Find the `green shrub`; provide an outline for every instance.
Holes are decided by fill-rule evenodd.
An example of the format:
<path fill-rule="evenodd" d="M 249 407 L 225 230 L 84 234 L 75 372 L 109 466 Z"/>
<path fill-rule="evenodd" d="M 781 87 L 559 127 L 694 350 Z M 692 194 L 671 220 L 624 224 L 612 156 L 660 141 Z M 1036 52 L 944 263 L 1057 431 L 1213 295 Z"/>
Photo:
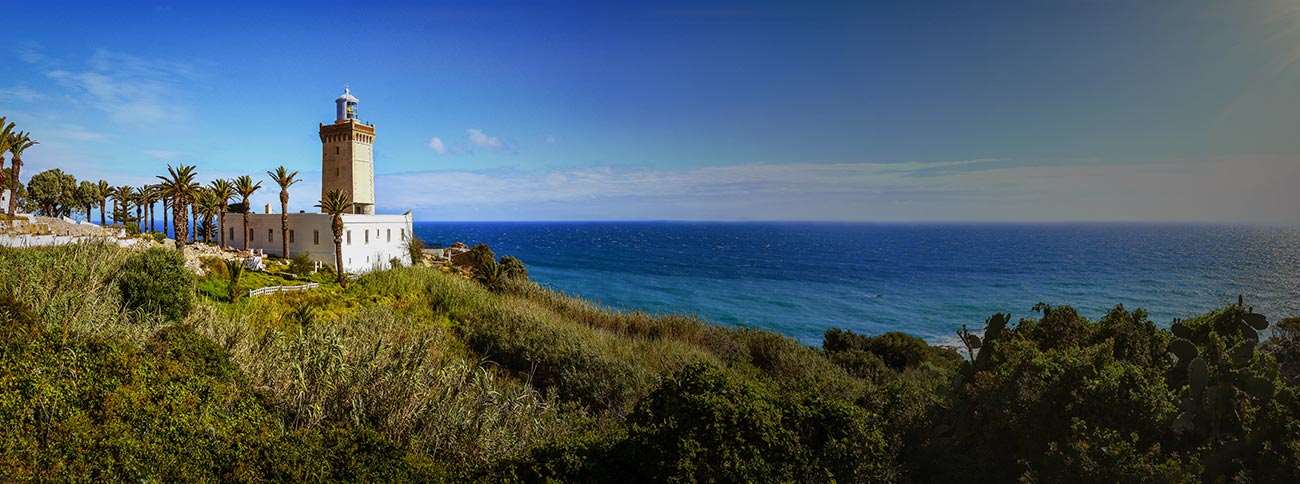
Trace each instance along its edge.
<path fill-rule="evenodd" d="M 513 256 L 504 256 L 499 260 L 500 269 L 505 277 L 517 280 L 527 280 L 529 276 L 526 268 L 521 260 Z"/>
<path fill-rule="evenodd" d="M 823 350 L 839 363 L 847 364 L 850 371 L 858 372 L 873 364 L 859 355 L 836 355 L 842 353 L 870 352 L 876 356 L 891 369 L 898 371 L 919 366 L 923 363 L 929 363 L 942 367 L 953 367 L 959 362 L 960 356 L 951 350 L 931 346 L 920 338 L 900 332 L 887 332 L 875 337 L 861 335 L 837 328 L 832 328 L 823 334 Z"/>
<path fill-rule="evenodd" d="M 528 377 L 533 385 L 543 392 L 554 391 L 560 398 L 600 410 L 620 410 L 638 396 L 644 383 L 636 376 L 638 371 L 632 362 L 602 352 L 594 335 L 579 330 L 515 315 L 500 314 L 490 318 L 482 318 L 460 328 L 468 345 L 496 363 Z"/>
<path fill-rule="evenodd" d="M 741 377 L 704 364 L 694 364 L 663 380 L 629 415 L 625 431 L 606 436 L 588 435 L 537 450 L 526 464 L 513 467 L 514 476 L 530 480 L 610 481 L 631 476 L 645 482 L 781 482 L 800 481 L 881 482 L 895 479 L 895 466 L 880 428 L 862 409 L 843 401 L 822 398 L 784 399 Z"/>
<path fill-rule="evenodd" d="M 1279 321 L 1274 327 L 1272 336 L 1262 344 L 1261 350 L 1271 355 L 1278 363 L 1280 376 L 1290 385 L 1300 385 L 1300 317 L 1293 317 Z"/>
<path fill-rule="evenodd" d="M 421 265 L 424 257 L 423 251 L 426 245 L 424 241 L 418 236 L 412 233 L 405 246 L 413 265 Z"/>
<path fill-rule="evenodd" d="M 229 302 L 237 302 L 240 295 L 240 290 L 239 286 L 240 280 L 244 271 L 244 266 L 242 261 L 237 259 L 230 259 L 225 261 L 224 266 L 224 271 L 227 276 L 227 297 Z"/>
<path fill-rule="evenodd" d="M 308 254 L 304 253 L 301 253 L 294 256 L 288 265 L 287 272 L 300 276 L 305 276 L 310 275 L 313 271 L 314 265 Z"/>
<path fill-rule="evenodd" d="M 185 266 L 184 258 L 178 251 L 162 248 L 151 248 L 127 258 L 117 277 L 117 283 L 125 308 L 136 311 L 161 314 L 167 320 L 178 321 L 187 316 L 192 308 L 195 289 L 195 282 L 192 274 Z"/>

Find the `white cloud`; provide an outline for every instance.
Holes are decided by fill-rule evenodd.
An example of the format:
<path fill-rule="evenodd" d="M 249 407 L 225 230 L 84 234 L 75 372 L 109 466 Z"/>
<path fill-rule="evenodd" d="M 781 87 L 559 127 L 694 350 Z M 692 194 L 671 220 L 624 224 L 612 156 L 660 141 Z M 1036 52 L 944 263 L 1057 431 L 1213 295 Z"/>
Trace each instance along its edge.
<path fill-rule="evenodd" d="M 503 149 L 505 145 L 501 139 L 497 137 L 488 135 L 479 129 L 467 129 L 466 131 L 468 140 L 472 145 L 483 148 L 497 150 Z"/>
<path fill-rule="evenodd" d="M 46 72 L 46 76 L 65 89 L 75 102 L 107 113 L 114 122 L 133 125 L 172 125 L 186 121 L 189 114 L 178 83 L 196 79 L 195 69 L 184 63 L 148 59 L 101 50 L 93 55 L 84 68 L 72 69 L 55 69 Z"/>
<path fill-rule="evenodd" d="M 668 169 L 589 168 L 543 172 L 503 171 L 439 171 L 383 175 L 376 180 L 385 196 L 379 203 L 390 210 L 415 209 L 419 219 L 629 219 L 950 220 L 1023 221 L 1046 220 L 1180 220 L 1300 223 L 1300 193 L 1288 188 L 1300 184 L 1300 162 L 1288 159 L 1239 159 L 1218 161 L 1034 166 L 991 165 L 986 168 L 933 171 L 936 167 L 978 166 L 977 162 L 795 164 L 757 164 Z M 913 175 L 927 169 L 926 176 Z"/>
<path fill-rule="evenodd" d="M 15 86 L 8 88 L 0 89 L 0 101 L 9 102 L 32 102 L 40 99 L 44 96 L 40 93 L 24 86 Z"/>
<path fill-rule="evenodd" d="M 39 64 L 47 62 L 48 58 L 42 51 L 41 47 L 37 44 L 31 42 L 27 42 L 18 46 L 16 50 L 19 58 L 24 62 L 30 64 Z"/>
<path fill-rule="evenodd" d="M 438 154 L 444 154 L 447 152 L 447 148 L 443 141 L 438 137 L 432 137 L 428 143 L 428 147 Z"/>
<path fill-rule="evenodd" d="M 105 133 L 89 130 L 77 125 L 65 125 L 51 132 L 50 135 L 54 137 L 74 141 L 80 141 L 101 142 L 106 141 L 110 138 Z"/>

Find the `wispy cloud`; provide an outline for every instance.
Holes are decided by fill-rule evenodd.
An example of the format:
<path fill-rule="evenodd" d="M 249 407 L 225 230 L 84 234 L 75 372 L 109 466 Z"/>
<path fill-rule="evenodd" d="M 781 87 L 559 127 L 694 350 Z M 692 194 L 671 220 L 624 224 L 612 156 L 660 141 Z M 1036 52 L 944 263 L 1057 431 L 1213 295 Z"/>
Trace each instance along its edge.
<path fill-rule="evenodd" d="M 44 97 L 41 93 L 25 86 L 14 86 L 7 88 L 0 88 L 0 102 L 17 102 L 28 103 L 36 101 Z"/>
<path fill-rule="evenodd" d="M 63 125 L 49 132 L 48 135 L 58 139 L 63 139 L 72 141 L 95 142 L 101 142 L 109 140 L 109 136 L 103 132 L 93 131 L 77 125 Z"/>
<path fill-rule="evenodd" d="M 481 148 L 493 150 L 500 150 L 505 148 L 505 143 L 498 137 L 489 135 L 479 129 L 467 129 L 466 132 L 469 143 L 474 146 Z"/>
<path fill-rule="evenodd" d="M 433 150 L 436 154 L 447 154 L 447 148 L 445 144 L 440 137 L 432 137 L 427 144 L 429 148 Z"/>
<path fill-rule="evenodd" d="M 18 45 L 15 50 L 19 59 L 29 64 L 39 64 L 48 62 L 49 58 L 44 53 L 40 45 L 32 42 L 23 42 Z"/>
<path fill-rule="evenodd" d="M 376 180 L 386 197 L 378 202 L 390 210 L 413 208 L 420 219 L 724 219 L 855 220 L 1220 220 L 1297 223 L 1300 217 L 1291 207 L 1300 206 L 1300 194 L 1286 188 L 1300 183 L 1300 162 L 1283 159 L 1238 159 L 1200 162 L 1024 166 L 986 166 L 981 169 L 912 176 L 938 166 L 959 165 L 970 162 L 909 163 L 763 164 L 716 166 L 667 170 L 596 168 L 536 172 L 515 170 L 465 171 L 436 171 L 383 175 Z"/>
<path fill-rule="evenodd" d="M 68 95 L 81 104 L 95 108 L 109 115 L 113 122 L 131 125 L 174 125 L 188 120 L 189 114 L 180 83 L 198 78 L 195 69 L 187 63 L 149 59 L 99 49 L 82 67 L 51 69 L 44 75 L 66 90 Z"/>

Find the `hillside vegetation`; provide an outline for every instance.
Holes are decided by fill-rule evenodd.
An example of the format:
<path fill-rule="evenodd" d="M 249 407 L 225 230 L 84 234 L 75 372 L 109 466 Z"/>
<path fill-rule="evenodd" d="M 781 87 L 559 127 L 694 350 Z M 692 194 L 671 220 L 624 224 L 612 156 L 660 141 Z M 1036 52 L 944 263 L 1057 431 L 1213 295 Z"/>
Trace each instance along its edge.
<path fill-rule="evenodd" d="M 0 473 L 8 480 L 155 480 L 568 481 L 657 480 L 851 482 L 1300 481 L 1300 319 L 1270 323 L 1241 303 L 1161 329 L 1141 311 L 1117 307 L 1099 321 L 1089 321 L 1067 306 L 1039 305 L 1030 319 L 990 316 L 980 336 L 966 335 L 962 354 L 901 333 L 868 336 L 840 330 L 827 331 L 822 348 L 812 348 L 771 332 L 715 326 L 689 317 L 614 312 L 530 283 L 519 261 L 483 257 L 471 278 L 429 267 L 398 268 L 364 275 L 345 288 L 330 283 L 310 292 L 231 300 L 219 268 L 196 281 L 169 249 L 133 251 L 95 244 L 43 249 L 0 250 L 0 428 Z"/>

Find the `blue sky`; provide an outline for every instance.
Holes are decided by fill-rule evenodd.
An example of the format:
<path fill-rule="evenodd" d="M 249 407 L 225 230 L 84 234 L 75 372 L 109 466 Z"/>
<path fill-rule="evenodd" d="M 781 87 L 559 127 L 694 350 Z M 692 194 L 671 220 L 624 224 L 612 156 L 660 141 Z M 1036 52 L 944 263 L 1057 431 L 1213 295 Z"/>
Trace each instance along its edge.
<path fill-rule="evenodd" d="M 1251 2 L 1145 1 L 977 2 L 491 3 L 483 2 L 311 3 L 167 5 L 60 2 L 32 3 L 0 33 L 0 111 L 43 142 L 27 154 L 27 175 L 52 167 L 118 184 L 146 182 L 169 162 L 196 163 L 203 178 L 262 173 L 282 162 L 308 179 L 293 190 L 291 205 L 306 210 L 320 193 L 317 124 L 332 119 L 333 100 L 346 82 L 361 100 L 360 115 L 377 126 L 376 164 L 380 211 L 414 210 L 419 220 L 757 219 L 850 220 L 1198 220 L 1300 223 L 1300 47 L 1300 4 L 1291 0 Z"/>

